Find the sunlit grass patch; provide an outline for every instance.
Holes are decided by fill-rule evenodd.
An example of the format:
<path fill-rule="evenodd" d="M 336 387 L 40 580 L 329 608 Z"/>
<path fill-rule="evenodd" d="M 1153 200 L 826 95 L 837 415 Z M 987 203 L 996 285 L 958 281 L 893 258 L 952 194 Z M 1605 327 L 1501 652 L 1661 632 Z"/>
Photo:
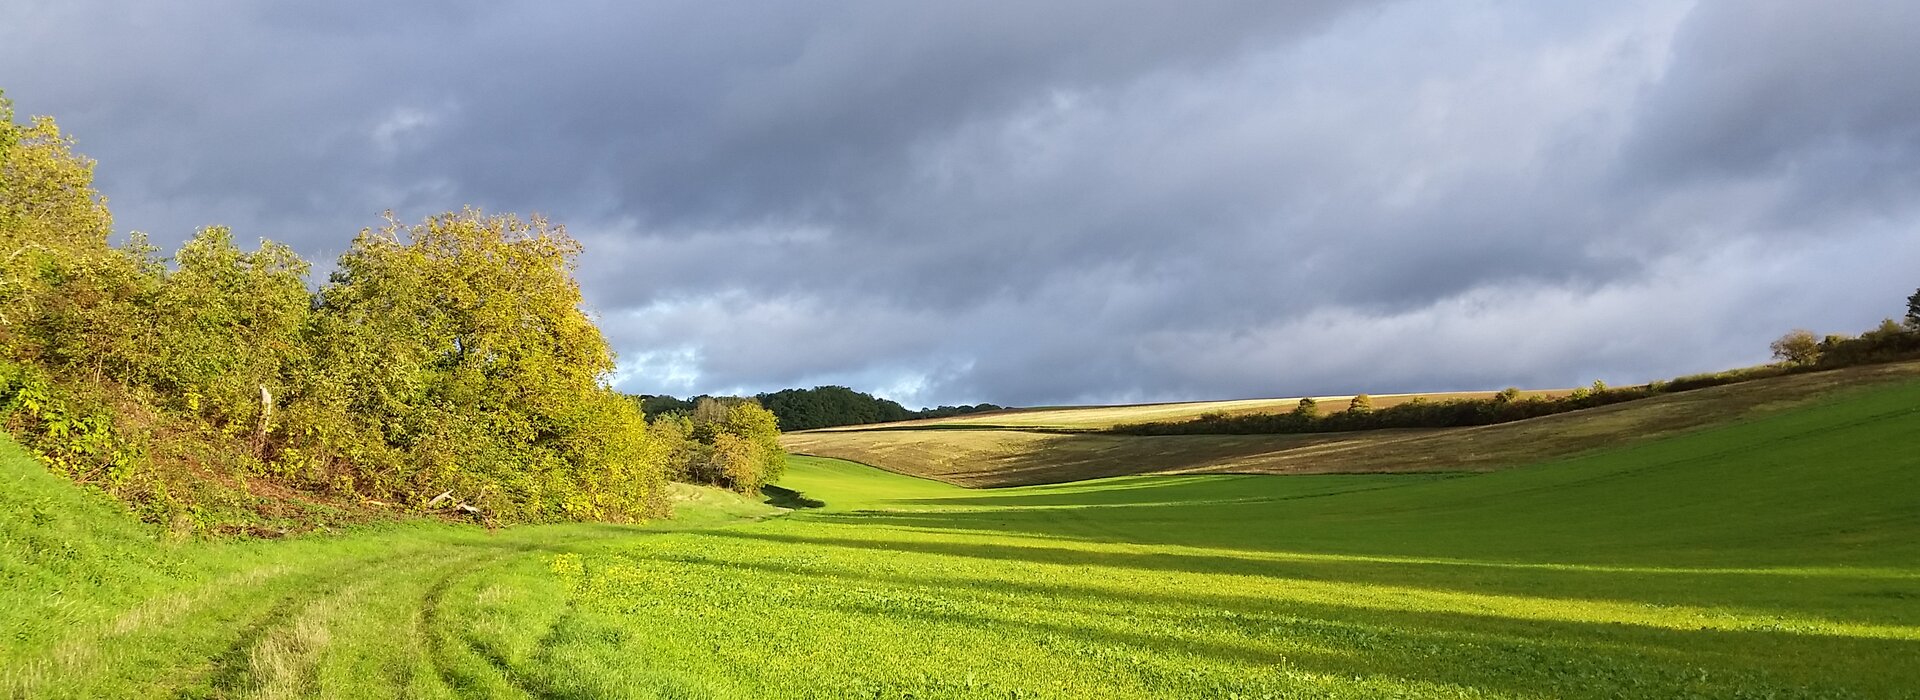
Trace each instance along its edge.
<path fill-rule="evenodd" d="M 0 494 L 0 534 L 10 551 L 0 613 L 16 640 L 0 648 L 0 689 L 20 697 L 1069 698 L 1323 698 L 1903 697 L 1920 685 L 1920 474 L 1911 458 L 1920 435 L 1920 385 L 1904 383 L 1617 450 L 1482 474 L 1122 477 L 1048 486 L 971 490 L 833 460 L 794 458 L 780 497 L 810 506 L 788 511 L 713 490 L 682 489 L 679 520 L 642 526 L 573 524 L 488 531 L 437 524 L 395 525 L 273 542 L 167 543 L 18 456 L 4 463 L 14 489 Z"/>

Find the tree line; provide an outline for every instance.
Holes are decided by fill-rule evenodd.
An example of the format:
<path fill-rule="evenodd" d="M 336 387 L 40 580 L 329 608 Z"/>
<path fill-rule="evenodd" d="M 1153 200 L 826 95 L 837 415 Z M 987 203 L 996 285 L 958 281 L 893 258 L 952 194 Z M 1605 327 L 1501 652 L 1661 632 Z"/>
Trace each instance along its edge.
<path fill-rule="evenodd" d="M 1292 410 L 1282 413 L 1208 414 L 1184 421 L 1125 424 L 1112 427 L 1108 432 L 1136 435 L 1222 434 L 1280 434 L 1353 431 L 1375 429 L 1465 427 L 1510 422 L 1668 394 L 1801 372 L 1920 358 L 1920 293 L 1919 289 L 1908 300 L 1904 322 L 1889 319 L 1858 336 L 1838 335 L 1818 336 L 1807 330 L 1793 330 L 1770 345 L 1777 364 L 1676 378 L 1628 387 L 1608 387 L 1603 381 L 1559 396 L 1521 396 L 1517 388 L 1508 388 L 1489 398 L 1465 398 L 1434 401 L 1423 398 L 1376 409 L 1369 395 L 1353 396 L 1345 410 L 1324 415 L 1313 398 L 1302 399 Z"/>
<path fill-rule="evenodd" d="M 988 403 L 952 406 L 945 405 L 917 410 L 908 409 L 896 402 L 842 386 L 827 385 L 808 389 L 788 389 L 756 395 L 751 399 L 776 415 L 780 430 L 790 431 L 929 418 L 940 418 L 1003 409 L 1004 407 Z M 699 402 L 706 400 L 737 401 L 739 398 L 701 396 L 683 399 L 665 395 L 643 395 L 636 398 L 649 417 L 691 412 Z"/>
<path fill-rule="evenodd" d="M 1904 323 L 1887 318 L 1878 326 L 1859 335 L 1831 334 L 1823 337 L 1804 329 L 1794 329 L 1772 343 L 1770 347 L 1776 360 L 1787 366 L 1810 369 L 1839 367 L 1901 360 L 1920 356 L 1920 291 L 1909 299 Z"/>
<path fill-rule="evenodd" d="M 11 104 L 0 96 L 0 423 L 54 468 L 123 499 L 149 520 L 202 527 L 233 527 L 295 507 L 385 506 L 413 510 L 432 500 L 457 502 L 500 522 L 642 519 L 667 515 L 666 479 L 689 478 L 750 490 L 778 469 L 777 433 L 770 413 L 737 406 L 666 428 L 648 426 L 638 405 L 607 387 L 614 354 L 586 312 L 573 274 L 581 246 L 557 224 L 466 209 L 408 224 L 392 219 L 355 237 L 324 284 L 310 285 L 310 264 L 285 245 L 265 240 L 249 251 L 224 227 L 205 228 L 167 258 L 138 233 L 116 246 L 106 202 L 92 186 L 93 166 L 49 117 L 16 124 Z"/>

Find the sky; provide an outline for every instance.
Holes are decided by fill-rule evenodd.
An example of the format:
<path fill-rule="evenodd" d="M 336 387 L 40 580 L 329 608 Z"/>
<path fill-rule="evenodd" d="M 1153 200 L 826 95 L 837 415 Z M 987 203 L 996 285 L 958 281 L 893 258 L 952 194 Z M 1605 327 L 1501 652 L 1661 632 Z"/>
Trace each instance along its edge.
<path fill-rule="evenodd" d="M 578 279 L 620 362 L 615 387 L 634 393 L 747 393 L 837 383 L 915 404 L 1044 405 L 1631 383 L 1767 361 L 1767 343 L 1791 328 L 1856 333 L 1902 311 L 1920 276 L 1920 4 L 1898 0 L 1275 2 L 1271 0 L 969 0 L 375 2 L 0 0 L 0 86 L 22 114 L 53 114 L 91 158 L 121 231 L 142 230 L 167 249 L 209 224 L 292 244 L 321 268 L 387 209 L 410 221 L 464 206 L 549 217 L 585 244 Z"/>

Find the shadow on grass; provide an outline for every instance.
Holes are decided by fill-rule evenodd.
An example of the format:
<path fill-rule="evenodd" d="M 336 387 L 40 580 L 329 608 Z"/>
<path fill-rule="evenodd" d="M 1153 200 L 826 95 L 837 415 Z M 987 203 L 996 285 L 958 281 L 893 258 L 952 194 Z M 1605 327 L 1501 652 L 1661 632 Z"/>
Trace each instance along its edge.
<path fill-rule="evenodd" d="M 917 507 L 975 507 L 1001 510 L 1034 507 L 1165 506 L 1201 506 L 1220 503 L 1269 503 L 1407 487 L 1465 475 L 1458 473 L 1425 473 L 1417 474 L 1367 475 L 1324 474 L 1287 476 L 1290 491 L 1242 488 L 1247 485 L 1271 486 L 1271 475 L 1202 475 L 1135 477 L 1116 480 L 1033 487 L 1021 492 L 997 491 L 991 488 L 974 490 L 980 495 L 895 499 L 892 503 Z"/>
<path fill-rule="evenodd" d="M 1438 594 L 1499 597 L 1602 605 L 1691 606 L 1756 617 L 1819 619 L 1835 625 L 1920 626 L 1920 614 L 1906 603 L 1906 596 L 1920 594 L 1920 578 L 1908 573 L 1883 575 L 1875 572 L 1617 567 L 1303 553 L 1236 556 L 1226 553 L 1200 553 L 1103 551 L 1038 544 L 994 544 L 982 542 L 871 540 L 744 531 L 712 532 L 712 536 L 790 545 L 836 547 L 1039 564 L 1185 574 L 1233 576 L 1429 591 Z M 1223 595 L 1201 598 L 1198 602 L 1232 608 L 1261 604 L 1256 598 Z M 1836 607 L 1824 610 L 1807 608 L 1808 597 Z M 1164 602 L 1196 601 L 1189 595 L 1164 598 Z"/>
<path fill-rule="evenodd" d="M 1283 667 L 1334 678 L 1370 678 L 1504 691 L 1523 696 L 1578 697 L 1732 697 L 1735 693 L 1757 697 L 1848 697 L 1867 687 L 1901 687 L 1886 673 L 1920 648 L 1916 641 L 1816 635 L 1769 629 L 1682 629 L 1620 622 L 1527 618 L 1490 610 L 1426 610 L 1410 599 L 1403 607 L 1382 607 L 1316 600 L 1277 599 L 1171 590 L 1130 590 L 1053 580 L 1018 580 L 736 559 L 705 552 L 644 557 L 730 576 L 746 570 L 768 577 L 816 581 L 823 585 L 768 586 L 812 592 L 778 601 L 783 610 L 800 618 L 841 619 L 848 613 L 895 625 L 910 619 L 920 634 L 936 634 L 939 627 L 1001 630 L 1009 644 L 1035 644 L 1053 654 L 1100 659 L 1168 659 L 1167 663 L 1123 667 L 1152 688 L 1178 684 L 1201 668 L 1178 657 L 1260 668 Z M 1256 684 L 1261 676 L 1219 669 L 1222 674 Z M 1829 686 L 1838 678 L 1854 688 Z"/>
<path fill-rule="evenodd" d="M 761 486 L 761 494 L 767 498 L 764 502 L 770 505 L 797 510 L 802 509 L 812 509 L 824 507 L 826 503 L 820 500 L 811 498 L 798 491 L 769 484 Z"/>

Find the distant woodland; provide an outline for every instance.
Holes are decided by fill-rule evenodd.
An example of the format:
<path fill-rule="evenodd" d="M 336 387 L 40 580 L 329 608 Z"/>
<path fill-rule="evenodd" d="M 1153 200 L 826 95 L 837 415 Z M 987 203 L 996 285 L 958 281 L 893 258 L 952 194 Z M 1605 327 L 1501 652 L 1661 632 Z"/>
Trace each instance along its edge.
<path fill-rule="evenodd" d="M 828 385 L 807 389 L 791 389 L 758 394 L 751 399 L 776 415 L 781 430 L 790 431 L 929 418 L 940 418 L 1002 409 L 1006 407 L 988 403 L 953 406 L 946 405 L 918 410 L 907 409 L 899 403 L 845 387 Z M 643 395 L 635 398 L 648 416 L 661 416 L 691 413 L 699 400 L 716 398 L 703 396 L 683 399 L 665 395 Z M 720 400 L 742 400 L 735 397 L 720 397 Z"/>

